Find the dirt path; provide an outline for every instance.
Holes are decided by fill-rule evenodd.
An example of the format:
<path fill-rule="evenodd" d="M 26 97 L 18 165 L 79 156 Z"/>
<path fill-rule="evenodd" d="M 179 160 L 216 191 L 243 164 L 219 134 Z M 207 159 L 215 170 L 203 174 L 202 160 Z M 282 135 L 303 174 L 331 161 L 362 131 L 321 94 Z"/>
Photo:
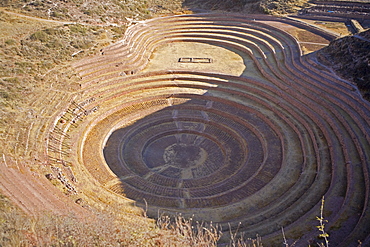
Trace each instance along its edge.
<path fill-rule="evenodd" d="M 311 44 L 316 45 L 327 46 L 328 44 L 327 43 L 323 43 L 311 42 L 306 42 L 300 41 L 297 43 L 304 44 Z"/>
<path fill-rule="evenodd" d="M 5 10 L 1 8 L 0 8 L 4 13 L 15 16 L 22 18 L 24 18 L 38 21 L 45 22 L 53 23 L 58 24 L 64 25 L 65 24 L 76 24 L 76 22 L 59 21 L 55 20 L 46 19 L 37 17 L 30 16 L 18 13 Z"/>
<path fill-rule="evenodd" d="M 112 26 L 117 26 L 117 24 L 108 22 L 104 24 L 96 23 L 91 23 L 77 22 L 65 21 L 61 21 L 49 19 L 40 18 L 38 17 L 30 16 L 18 13 L 5 10 L 1 8 L 0 7 L 0 11 L 2 11 L 7 14 L 15 16 L 22 18 L 30 19 L 31 20 L 43 22 L 52 23 L 60 25 L 69 25 L 76 24 L 88 26 L 99 26 L 103 27 Z"/>
<path fill-rule="evenodd" d="M 50 182 L 45 178 L 37 175 L 33 175 L 26 167 L 19 167 L 19 169 L 9 164 L 11 160 L 7 160 L 4 154 L 0 164 L 0 190 L 25 212 L 30 215 L 36 215 L 44 211 L 59 215 L 74 215 L 81 217 L 88 214 L 88 211 L 76 204 L 71 203 L 71 201 L 56 188 L 50 185 Z"/>

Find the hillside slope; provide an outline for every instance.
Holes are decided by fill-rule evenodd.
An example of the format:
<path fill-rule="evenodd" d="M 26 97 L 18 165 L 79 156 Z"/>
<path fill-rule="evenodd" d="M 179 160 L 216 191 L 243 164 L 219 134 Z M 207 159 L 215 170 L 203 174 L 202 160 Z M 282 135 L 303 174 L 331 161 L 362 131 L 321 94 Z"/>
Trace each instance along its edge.
<path fill-rule="evenodd" d="M 238 12 L 251 13 L 255 13 L 278 14 L 278 15 L 282 14 L 293 13 L 308 5 L 308 0 L 204 0 L 200 1 L 192 0 L 185 0 L 183 4 L 191 9 L 197 9 L 222 10 Z"/>
<path fill-rule="evenodd" d="M 81 22 L 100 25 L 104 24 L 121 25 L 126 23 L 132 19 L 147 19 L 158 13 L 161 14 L 168 14 L 181 11 L 183 0 L 168 1 L 158 0 L 128 0 L 124 1 L 120 0 L 103 0 L 99 1 L 87 0 L 51 1 L 43 0 L 34 0 L 14 1 L 9 0 L 0 2 L 0 7 L 6 7 L 11 10 L 20 12 L 28 15 L 33 16 L 56 20 L 65 20 L 82 23 Z"/>
<path fill-rule="evenodd" d="M 355 82 L 366 100 L 370 100 L 370 29 L 361 33 L 332 41 L 329 45 L 318 52 L 317 56 L 320 62 L 332 68 L 337 74 L 346 79 Z"/>
<path fill-rule="evenodd" d="M 90 0 L 84 1 L 80 0 L 62 1 L 31 0 L 17 1 L 8 0 L 0 2 L 0 7 L 9 7 L 30 15 L 59 20 L 69 20 L 77 22 L 82 22 L 99 24 L 106 23 L 115 23 L 122 24 L 126 22 L 127 18 L 144 19 L 154 15 L 162 14 L 180 13 L 187 13 L 188 10 L 197 12 L 200 11 L 227 11 L 249 13 L 284 14 L 297 12 L 303 7 L 308 7 L 308 0 L 203 0 L 199 1 L 195 0 L 175 0 L 171 1 L 157 0 L 132 0 L 120 1 L 110 0 L 94 1 Z"/>

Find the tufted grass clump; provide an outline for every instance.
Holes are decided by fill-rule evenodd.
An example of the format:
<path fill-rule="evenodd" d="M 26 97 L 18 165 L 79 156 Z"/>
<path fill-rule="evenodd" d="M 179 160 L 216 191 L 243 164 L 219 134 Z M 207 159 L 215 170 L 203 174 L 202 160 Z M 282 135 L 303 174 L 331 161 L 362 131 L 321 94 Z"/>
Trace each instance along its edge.
<path fill-rule="evenodd" d="M 195 223 L 192 218 L 188 219 L 184 218 L 181 214 L 173 218 L 164 215 L 158 218 L 157 223 L 158 228 L 163 230 L 178 238 L 179 245 L 171 245 L 174 246 L 217 246 L 217 243 L 220 238 L 222 234 L 220 229 L 218 225 L 213 225 L 212 222 L 208 224 L 203 223 L 196 221 Z M 164 239 L 162 239 L 160 243 L 166 246 Z"/>
<path fill-rule="evenodd" d="M 321 202 L 320 212 L 320 216 L 317 216 L 316 219 L 318 220 L 319 224 L 317 227 L 319 231 L 320 232 L 319 237 L 324 239 L 325 243 L 320 243 L 319 247 L 320 246 L 325 247 L 329 247 L 329 234 L 326 232 L 325 227 L 325 223 L 329 221 L 325 220 L 323 216 L 324 206 L 325 200 L 323 195 Z"/>

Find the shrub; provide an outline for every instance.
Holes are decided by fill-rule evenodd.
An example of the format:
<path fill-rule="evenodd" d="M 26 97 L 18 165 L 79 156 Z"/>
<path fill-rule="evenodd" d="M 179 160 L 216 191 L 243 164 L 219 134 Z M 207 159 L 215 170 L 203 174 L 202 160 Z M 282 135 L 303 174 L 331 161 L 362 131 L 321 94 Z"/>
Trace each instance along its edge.
<path fill-rule="evenodd" d="M 16 43 L 17 42 L 13 39 L 9 39 L 5 41 L 5 44 L 10 45 L 15 45 Z"/>
<path fill-rule="evenodd" d="M 30 36 L 30 39 L 35 41 L 37 40 L 43 42 L 47 42 L 49 40 L 49 36 L 45 31 L 41 30 L 36 32 Z"/>

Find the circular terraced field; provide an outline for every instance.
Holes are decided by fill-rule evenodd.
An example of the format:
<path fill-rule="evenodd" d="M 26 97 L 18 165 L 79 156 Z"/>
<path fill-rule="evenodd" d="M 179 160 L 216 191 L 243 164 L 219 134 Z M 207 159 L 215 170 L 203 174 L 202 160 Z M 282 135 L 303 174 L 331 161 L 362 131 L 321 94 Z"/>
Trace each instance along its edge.
<path fill-rule="evenodd" d="M 60 105 L 55 112 L 48 137 L 47 152 L 51 162 L 70 163 L 96 187 L 104 187 L 111 198 L 123 196 L 133 200 L 138 206 L 147 207 L 148 214 L 154 217 L 162 213 L 181 213 L 186 217 L 215 222 L 221 225 L 226 237 L 230 227 L 250 237 L 260 234 L 266 242 L 282 244 L 281 226 L 288 238 L 296 240 L 303 246 L 318 235 L 316 216 L 320 214 L 321 198 L 325 196 L 324 216 L 328 221 L 326 225 L 332 246 L 353 246 L 360 240 L 369 243 L 370 221 L 369 207 L 370 105 L 362 100 L 354 86 L 319 68 L 313 56 L 302 56 L 297 39 L 268 23 L 273 22 L 288 22 L 288 20 L 269 17 L 245 17 L 229 15 L 221 16 L 209 14 L 166 17 L 145 21 L 129 28 L 123 40 L 103 50 L 99 56 L 79 62 L 76 67 L 82 77 L 80 91 L 63 99 L 67 104 L 62 110 Z"/>

